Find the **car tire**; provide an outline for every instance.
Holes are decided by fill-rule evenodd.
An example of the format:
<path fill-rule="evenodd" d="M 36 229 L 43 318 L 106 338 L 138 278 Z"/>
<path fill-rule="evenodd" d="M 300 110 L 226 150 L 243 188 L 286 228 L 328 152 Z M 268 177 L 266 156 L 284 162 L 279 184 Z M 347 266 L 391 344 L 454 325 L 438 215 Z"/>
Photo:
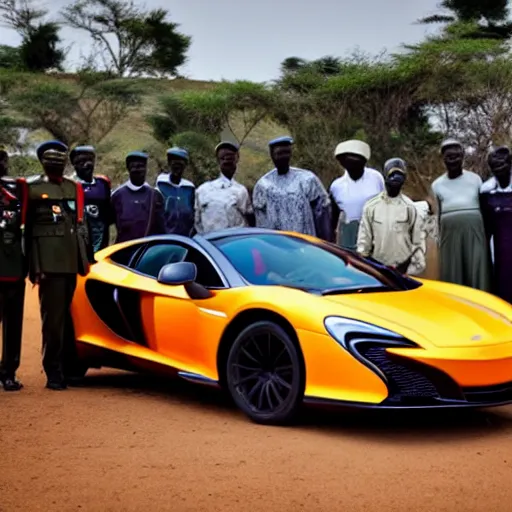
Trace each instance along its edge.
<path fill-rule="evenodd" d="M 302 356 L 297 345 L 281 326 L 269 321 L 261 321 L 250 325 L 238 334 L 229 351 L 226 366 L 226 385 L 237 407 L 256 423 L 270 425 L 280 425 L 289 424 L 295 418 L 302 403 L 304 395 L 304 374 Z"/>

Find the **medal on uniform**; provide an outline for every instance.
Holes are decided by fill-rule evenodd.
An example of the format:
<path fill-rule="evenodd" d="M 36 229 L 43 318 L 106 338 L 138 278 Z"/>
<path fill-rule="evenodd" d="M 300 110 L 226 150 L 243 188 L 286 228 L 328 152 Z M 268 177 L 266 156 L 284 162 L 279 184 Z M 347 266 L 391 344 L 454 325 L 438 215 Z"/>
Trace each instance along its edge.
<path fill-rule="evenodd" d="M 52 211 L 54 222 L 58 222 L 61 216 L 62 211 L 59 205 L 53 205 L 52 207 Z"/>

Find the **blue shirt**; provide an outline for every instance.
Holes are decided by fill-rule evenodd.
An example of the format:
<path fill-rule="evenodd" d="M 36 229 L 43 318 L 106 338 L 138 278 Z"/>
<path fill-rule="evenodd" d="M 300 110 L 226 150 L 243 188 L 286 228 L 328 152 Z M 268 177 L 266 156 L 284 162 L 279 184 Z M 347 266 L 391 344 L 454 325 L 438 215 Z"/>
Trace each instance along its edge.
<path fill-rule="evenodd" d="M 182 179 L 178 185 L 171 182 L 168 174 L 161 174 L 157 180 L 156 187 L 162 195 L 164 199 L 164 212 L 166 232 L 170 234 L 177 234 L 187 236 L 191 235 L 194 224 L 194 214 L 195 188 L 194 184 L 187 180 Z"/>

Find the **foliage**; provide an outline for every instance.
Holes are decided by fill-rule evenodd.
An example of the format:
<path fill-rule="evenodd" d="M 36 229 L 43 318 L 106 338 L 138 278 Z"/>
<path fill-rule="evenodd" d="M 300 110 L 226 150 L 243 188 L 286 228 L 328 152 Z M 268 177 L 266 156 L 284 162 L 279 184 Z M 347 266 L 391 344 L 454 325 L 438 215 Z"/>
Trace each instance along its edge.
<path fill-rule="evenodd" d="M 33 29 L 23 40 L 20 49 L 20 55 L 25 68 L 30 71 L 40 72 L 52 69 L 57 70 L 62 70 L 66 53 L 63 49 L 59 48 L 60 38 L 58 34 L 60 28 L 54 23 L 42 23 Z"/>
<path fill-rule="evenodd" d="M 129 109 L 140 104 L 140 92 L 134 83 L 110 78 L 108 74 L 83 72 L 78 75 L 76 84 L 63 83 L 56 80 L 34 80 L 13 94 L 11 100 L 21 114 L 23 114 L 33 127 L 45 129 L 54 137 L 70 145 L 80 143 L 99 144 L 126 115 Z"/>
<path fill-rule="evenodd" d="M 191 180 L 197 186 L 204 182 L 213 178 L 218 174 L 218 165 L 216 161 L 214 150 L 217 141 L 211 136 L 201 133 L 188 131 L 190 132 L 182 132 L 173 137 L 170 141 L 171 145 L 181 147 L 187 150 L 190 156 L 190 161 L 187 170 L 187 178 Z"/>
<path fill-rule="evenodd" d="M 9 100 L 9 95 L 18 84 L 27 77 L 21 73 L 15 73 L 5 70 L 0 70 L 0 144 L 15 149 L 20 149 L 18 143 L 18 127 L 22 124 L 10 110 L 11 106 Z"/>
<path fill-rule="evenodd" d="M 4 25 L 16 30 L 22 38 L 22 42 L 18 52 L 15 62 L 19 64 L 18 59 L 21 60 L 23 69 L 37 72 L 52 69 L 61 70 L 66 54 L 60 46 L 59 26 L 55 23 L 50 21 L 44 21 L 48 13 L 47 9 L 37 9 L 30 0 L 0 0 L 0 12 L 3 16 Z M 11 58 L 15 57 L 15 53 L 10 53 Z"/>
<path fill-rule="evenodd" d="M 178 24 L 166 21 L 168 12 L 162 8 L 148 11 L 136 6 L 132 0 L 77 0 L 61 12 L 66 24 L 75 29 L 86 31 L 95 43 L 95 54 L 100 56 L 106 69 L 120 76 L 138 76 L 142 74 L 149 74 L 159 76 L 176 76 L 178 69 L 186 60 L 186 54 L 191 43 L 191 38 L 178 32 Z"/>
<path fill-rule="evenodd" d="M 444 12 L 436 14 L 422 19 L 420 22 L 425 24 L 442 23 L 451 25 L 461 23 L 466 25 L 467 30 L 461 37 L 475 39 L 487 39 L 504 40 L 509 39 L 512 35 L 512 24 L 509 20 L 509 0 L 443 0 L 440 5 Z"/>
<path fill-rule="evenodd" d="M 20 49 L 18 48 L 6 45 L 0 45 L 0 69 L 19 70 L 23 69 L 23 63 L 20 52 Z"/>
<path fill-rule="evenodd" d="M 41 173 L 41 167 L 39 162 L 36 157 L 27 155 L 22 153 L 20 154 L 16 154 L 10 157 L 9 167 L 10 169 L 10 174 L 14 176 L 33 176 Z"/>
<path fill-rule="evenodd" d="M 152 127 L 155 138 L 161 141 L 167 141 L 183 132 L 189 132 L 201 133 L 213 139 L 219 139 L 223 131 L 227 129 L 233 137 L 242 146 L 247 138 L 258 124 L 269 115 L 273 108 L 275 96 L 266 85 L 251 83 L 243 80 L 231 83 L 223 82 L 210 91 L 187 91 L 161 97 L 159 104 L 160 108 L 157 114 L 150 116 L 148 120 Z M 235 125 L 235 117 L 243 122 Z"/>

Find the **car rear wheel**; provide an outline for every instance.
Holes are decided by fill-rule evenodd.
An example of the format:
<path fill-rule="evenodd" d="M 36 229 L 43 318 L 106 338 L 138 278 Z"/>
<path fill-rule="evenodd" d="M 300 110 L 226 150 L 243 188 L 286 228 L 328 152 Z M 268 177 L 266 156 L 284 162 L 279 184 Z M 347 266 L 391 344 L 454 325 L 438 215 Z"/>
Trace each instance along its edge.
<path fill-rule="evenodd" d="M 278 425 L 289 423 L 295 416 L 303 400 L 304 388 L 304 380 L 302 360 L 298 347 L 286 332 L 277 324 L 267 321 L 261 321 L 248 326 L 238 335 L 230 350 L 227 361 L 226 376 L 227 386 L 232 397 L 238 407 L 250 418 L 257 423 Z"/>

